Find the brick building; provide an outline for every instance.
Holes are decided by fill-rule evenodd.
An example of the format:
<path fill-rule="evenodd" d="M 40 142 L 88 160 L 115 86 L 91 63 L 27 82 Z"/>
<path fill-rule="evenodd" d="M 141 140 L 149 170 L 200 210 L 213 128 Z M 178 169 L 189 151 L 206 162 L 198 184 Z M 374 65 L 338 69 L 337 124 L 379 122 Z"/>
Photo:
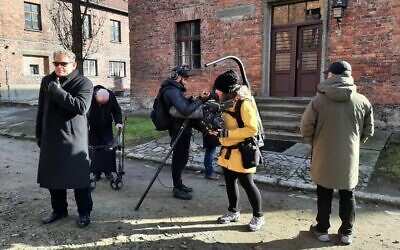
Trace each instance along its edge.
<path fill-rule="evenodd" d="M 50 8 L 57 0 L 30 0 L 26 1 L 18 0 L 9 1 L 1 0 L 0 9 L 0 87 L 1 99 L 5 100 L 12 99 L 16 100 L 31 99 L 36 99 L 38 95 L 38 90 L 42 76 L 53 72 L 52 59 L 52 51 L 62 48 L 56 34 L 55 30 L 51 21 Z M 84 74 L 90 78 L 94 84 L 101 84 L 116 90 L 129 89 L 130 81 L 129 44 L 128 9 L 128 0 L 102 0 L 100 1 L 92 1 L 88 9 L 87 18 L 83 26 L 85 36 L 90 37 L 94 31 L 99 30 L 98 35 L 94 36 L 93 46 L 97 46 L 97 52 L 88 55 L 84 63 Z"/>
<path fill-rule="evenodd" d="M 204 64 L 222 56 L 233 55 L 242 59 L 253 91 L 258 97 L 276 97 L 280 99 L 291 99 L 313 96 L 320 80 L 324 78 L 323 72 L 332 61 L 343 59 L 349 61 L 353 67 L 353 74 L 359 91 L 368 97 L 375 107 L 376 126 L 381 127 L 400 129 L 400 69 L 398 65 L 400 57 L 400 33 L 398 27 L 400 20 L 400 1 L 396 0 L 248 0 L 229 1 L 225 0 L 189 0 L 185 1 L 161 0 L 150 4 L 145 0 L 129 0 L 129 11 L 131 55 L 131 98 L 134 109 L 149 108 L 158 89 L 160 81 L 166 77 L 173 66 L 187 63 L 193 70 L 194 74 L 188 87 L 194 95 L 211 85 L 216 75 L 223 72 L 226 68 L 237 66 L 233 62 L 227 62 L 214 68 L 204 68 Z"/>

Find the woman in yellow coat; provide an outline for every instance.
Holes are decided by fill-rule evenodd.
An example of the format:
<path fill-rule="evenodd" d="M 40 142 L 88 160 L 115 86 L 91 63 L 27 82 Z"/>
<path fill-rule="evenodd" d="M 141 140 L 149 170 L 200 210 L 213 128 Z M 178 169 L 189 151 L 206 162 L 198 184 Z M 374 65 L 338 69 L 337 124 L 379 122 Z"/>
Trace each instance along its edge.
<path fill-rule="evenodd" d="M 241 185 L 245 190 L 253 210 L 253 217 L 248 225 L 250 231 L 257 231 L 266 223 L 261 208 L 261 196 L 259 190 L 255 184 L 253 179 L 253 175 L 256 171 L 256 167 L 245 169 L 242 162 L 242 157 L 239 149 L 234 146 L 248 138 L 254 136 L 258 133 L 257 113 L 255 105 L 251 100 L 251 94 L 247 86 L 238 84 L 238 76 L 234 71 L 230 70 L 216 77 L 214 87 L 222 102 L 233 99 L 233 107 L 227 110 L 234 113 L 236 104 L 239 99 L 243 100 L 240 110 L 240 114 L 244 124 L 244 126 L 240 128 L 235 118 L 227 112 L 221 113 L 225 124 L 224 129 L 217 132 L 210 132 L 220 137 L 221 151 L 218 161 L 218 163 L 223 169 L 229 203 L 228 212 L 217 219 L 222 224 L 239 221 L 240 217 L 239 202 L 239 196 L 238 179 Z"/>

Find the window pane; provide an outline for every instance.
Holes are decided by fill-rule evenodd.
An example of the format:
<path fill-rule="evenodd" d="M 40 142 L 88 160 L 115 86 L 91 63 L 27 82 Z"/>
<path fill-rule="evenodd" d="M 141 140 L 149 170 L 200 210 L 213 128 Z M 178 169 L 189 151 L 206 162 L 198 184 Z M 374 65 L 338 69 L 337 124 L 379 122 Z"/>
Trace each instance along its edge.
<path fill-rule="evenodd" d="M 192 36 L 196 36 L 200 35 L 200 21 L 195 21 L 192 25 Z"/>
<path fill-rule="evenodd" d="M 31 28 L 38 30 L 39 28 L 39 24 L 37 19 L 34 19 L 33 22 L 33 27 Z"/>
<path fill-rule="evenodd" d="M 30 6 L 32 6 L 28 3 L 24 3 L 24 11 L 27 12 L 27 11 L 30 12 L 31 10 Z"/>
<path fill-rule="evenodd" d="M 191 58 L 193 58 L 193 69 L 200 69 L 201 67 L 201 56 L 199 55 L 195 55 Z"/>
<path fill-rule="evenodd" d="M 288 22 L 288 5 L 285 5 L 281 6 L 275 6 L 273 9 L 273 25 L 278 25 L 287 24 Z"/>
<path fill-rule="evenodd" d="M 321 19 L 321 5 L 320 1 L 309 1 L 311 2 L 307 2 L 306 11 L 306 21 L 319 20 Z"/>
<path fill-rule="evenodd" d="M 311 29 L 303 30 L 302 44 L 302 48 L 307 49 L 313 49 L 318 47 L 319 43 L 319 28 L 313 28 L 315 29 Z"/>
<path fill-rule="evenodd" d="M 194 54 L 199 55 L 200 53 L 200 40 L 196 40 L 198 41 L 193 41 L 192 46 L 192 54 L 193 54 L 196 55 Z"/>
<path fill-rule="evenodd" d="M 180 43 L 179 54 L 179 55 L 186 56 L 184 55 L 189 55 L 190 53 L 190 41 L 183 41 Z"/>
<path fill-rule="evenodd" d="M 276 71 L 280 71 L 284 70 L 286 71 L 290 70 L 291 60 L 291 53 L 276 53 L 275 64 L 275 69 Z"/>
<path fill-rule="evenodd" d="M 180 37 L 188 37 L 190 34 L 190 23 L 183 23 L 178 26 L 180 26 L 178 30 L 179 30 L 178 35 Z"/>
<path fill-rule="evenodd" d="M 289 5 L 289 23 L 300 23 L 305 22 L 305 17 L 306 3 L 304 2 L 302 3 L 298 3 Z"/>
<path fill-rule="evenodd" d="M 286 50 L 290 50 L 291 48 L 292 37 L 291 36 L 292 33 L 291 32 L 283 31 L 281 32 L 276 33 L 275 43 L 276 45 L 276 50 L 279 51 Z"/>
<path fill-rule="evenodd" d="M 31 7 L 31 11 L 35 13 L 39 13 L 39 10 L 38 5 L 32 4 Z"/>

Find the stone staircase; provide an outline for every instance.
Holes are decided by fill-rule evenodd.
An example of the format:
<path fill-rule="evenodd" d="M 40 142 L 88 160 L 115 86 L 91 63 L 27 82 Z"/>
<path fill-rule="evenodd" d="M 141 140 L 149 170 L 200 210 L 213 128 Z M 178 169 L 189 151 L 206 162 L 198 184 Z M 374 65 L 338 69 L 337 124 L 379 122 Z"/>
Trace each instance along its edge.
<path fill-rule="evenodd" d="M 256 102 L 263 121 L 264 128 L 267 139 L 282 141 L 286 141 L 303 142 L 299 129 L 301 116 L 310 100 L 310 98 L 304 97 L 286 97 L 282 98 L 270 97 L 256 97 Z"/>

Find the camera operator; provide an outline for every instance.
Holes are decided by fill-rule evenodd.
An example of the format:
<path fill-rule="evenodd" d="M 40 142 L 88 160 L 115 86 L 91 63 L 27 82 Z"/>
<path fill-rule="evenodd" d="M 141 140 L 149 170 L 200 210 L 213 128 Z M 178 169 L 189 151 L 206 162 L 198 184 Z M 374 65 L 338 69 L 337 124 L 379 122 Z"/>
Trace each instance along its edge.
<path fill-rule="evenodd" d="M 170 76 L 162 82 L 160 92 L 162 88 L 167 88 L 163 93 L 162 99 L 166 110 L 170 110 L 173 106 L 181 114 L 186 117 L 192 113 L 204 102 L 200 99 L 187 98 L 183 95 L 186 90 L 185 84 L 187 83 L 189 76 L 189 71 L 183 67 L 175 67 L 172 71 Z M 179 139 L 173 151 L 171 169 L 174 188 L 173 189 L 173 197 L 178 199 L 189 200 L 193 199 L 191 193 L 193 189 L 183 184 L 182 179 L 182 172 L 188 161 L 190 145 L 190 141 L 193 124 L 192 120 L 185 129 Z M 171 138 L 171 145 L 174 142 L 185 119 L 170 116 L 171 122 L 168 130 Z"/>
<path fill-rule="evenodd" d="M 255 136 L 258 131 L 257 113 L 256 108 L 251 100 L 251 94 L 247 86 L 238 84 L 238 75 L 232 69 L 217 77 L 214 83 L 214 87 L 220 98 L 220 102 L 225 102 L 229 100 L 233 100 L 233 107 L 227 109 L 222 115 L 224 122 L 224 128 L 217 131 L 210 131 L 210 133 L 218 136 L 222 146 L 220 155 L 218 159 L 218 164 L 222 167 L 226 185 L 226 190 L 229 202 L 228 212 L 217 219 L 218 223 L 224 224 L 232 222 L 236 222 L 240 220 L 238 179 L 245 190 L 253 210 L 253 217 L 248 225 L 250 231 L 257 231 L 266 223 L 261 208 L 261 196 L 259 190 L 253 180 L 253 175 L 256 171 L 256 167 L 248 168 L 244 168 L 242 160 L 242 156 L 237 146 L 247 138 Z M 243 100 L 240 110 L 240 114 L 244 124 L 243 128 L 239 126 L 236 119 L 229 112 L 233 113 L 238 100 Z"/>

